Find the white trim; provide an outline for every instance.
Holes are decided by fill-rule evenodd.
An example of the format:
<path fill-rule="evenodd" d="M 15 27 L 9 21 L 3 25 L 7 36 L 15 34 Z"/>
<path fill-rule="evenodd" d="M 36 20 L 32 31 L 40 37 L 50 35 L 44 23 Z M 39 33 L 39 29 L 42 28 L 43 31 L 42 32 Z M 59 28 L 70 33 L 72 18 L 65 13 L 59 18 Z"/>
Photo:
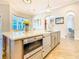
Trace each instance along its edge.
<path fill-rule="evenodd" d="M 74 21 L 73 19 L 74 25 L 74 36 L 76 36 L 75 32 L 76 34 L 75 30 L 76 31 L 75 25 L 75 21 L 76 17 L 75 19 L 76 15 L 75 12 L 71 10 L 70 10 L 66 12 L 66 20 L 67 18 L 67 17 L 71 15 L 74 16 Z M 66 33 L 67 31 L 67 19 L 66 21 Z M 67 36 L 67 33 L 66 34 Z"/>

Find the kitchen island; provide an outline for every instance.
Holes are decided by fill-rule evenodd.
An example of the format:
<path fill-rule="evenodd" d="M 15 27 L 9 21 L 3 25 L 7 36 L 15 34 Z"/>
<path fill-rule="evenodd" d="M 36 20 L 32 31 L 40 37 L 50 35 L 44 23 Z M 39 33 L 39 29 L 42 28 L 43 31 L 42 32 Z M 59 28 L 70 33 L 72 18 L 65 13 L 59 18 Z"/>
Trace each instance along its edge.
<path fill-rule="evenodd" d="M 58 31 L 54 32 L 40 31 L 32 31 L 24 32 L 26 31 L 23 31 L 19 32 L 9 32 L 3 33 L 3 59 L 41 59 L 45 58 L 47 54 L 57 46 L 60 42 L 60 32 Z"/>

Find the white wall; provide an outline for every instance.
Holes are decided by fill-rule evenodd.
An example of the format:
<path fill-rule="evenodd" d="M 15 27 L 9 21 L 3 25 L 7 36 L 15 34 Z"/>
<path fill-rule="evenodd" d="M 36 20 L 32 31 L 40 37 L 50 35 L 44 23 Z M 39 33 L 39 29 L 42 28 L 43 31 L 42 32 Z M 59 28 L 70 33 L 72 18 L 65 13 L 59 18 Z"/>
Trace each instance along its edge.
<path fill-rule="evenodd" d="M 75 25 L 75 39 L 78 39 L 79 37 L 79 2 L 66 6 L 63 6 L 63 7 L 52 10 L 53 11 L 52 14 L 54 16 L 63 16 L 64 18 L 64 24 L 60 25 L 55 25 L 58 26 L 61 28 L 61 36 L 64 37 L 65 37 L 65 36 L 67 32 L 67 27 L 66 29 L 67 25 L 67 17 L 66 17 L 68 12 L 74 12 L 75 14 L 75 21 L 74 19 Z"/>
<path fill-rule="evenodd" d="M 12 22 L 14 14 L 15 15 L 21 17 L 27 18 L 31 20 L 31 18 L 34 16 L 30 14 L 29 16 L 25 11 L 25 13 L 21 12 L 22 10 L 21 11 L 17 11 L 17 8 L 14 9 L 10 4 L 10 31 L 13 31 L 12 26 Z M 15 11 L 15 9 L 16 9 L 16 10 Z"/>
<path fill-rule="evenodd" d="M 0 15 L 2 19 L 2 31 L 5 32 L 10 30 L 10 26 L 9 13 L 9 5 L 7 4 L 0 4 Z"/>

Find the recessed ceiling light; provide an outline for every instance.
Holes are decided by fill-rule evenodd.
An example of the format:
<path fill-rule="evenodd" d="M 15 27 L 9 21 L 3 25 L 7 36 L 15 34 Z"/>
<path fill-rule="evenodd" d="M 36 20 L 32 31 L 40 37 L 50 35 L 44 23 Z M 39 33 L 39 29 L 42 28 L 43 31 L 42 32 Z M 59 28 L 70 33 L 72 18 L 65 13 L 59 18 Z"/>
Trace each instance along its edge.
<path fill-rule="evenodd" d="M 27 4 L 31 4 L 32 1 L 30 0 L 25 0 L 23 1 Z"/>

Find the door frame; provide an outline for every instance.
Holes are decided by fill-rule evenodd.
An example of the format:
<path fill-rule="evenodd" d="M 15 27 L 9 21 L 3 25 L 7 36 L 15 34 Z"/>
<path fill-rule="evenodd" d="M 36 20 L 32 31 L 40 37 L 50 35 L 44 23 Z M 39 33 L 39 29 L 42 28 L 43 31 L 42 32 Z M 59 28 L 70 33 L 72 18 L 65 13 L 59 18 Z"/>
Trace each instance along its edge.
<path fill-rule="evenodd" d="M 66 23 L 66 37 L 68 35 L 68 31 L 67 26 L 68 19 L 67 19 L 69 15 L 73 15 L 74 17 L 74 21 L 73 19 L 74 25 L 74 39 L 75 37 L 75 21 L 76 17 L 75 19 L 76 16 L 74 11 L 68 11 L 66 14 L 66 20 L 67 18 Z"/>

